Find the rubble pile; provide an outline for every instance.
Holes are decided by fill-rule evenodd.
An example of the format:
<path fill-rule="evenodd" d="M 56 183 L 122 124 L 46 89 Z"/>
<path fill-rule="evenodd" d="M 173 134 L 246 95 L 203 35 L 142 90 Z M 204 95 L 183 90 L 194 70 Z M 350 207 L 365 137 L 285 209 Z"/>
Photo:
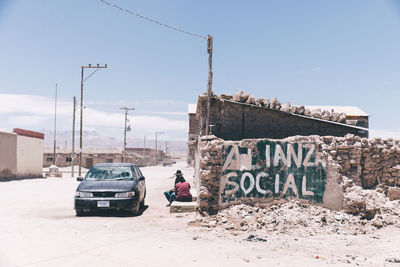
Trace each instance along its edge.
<path fill-rule="evenodd" d="M 269 98 L 256 98 L 250 94 L 240 91 L 232 95 L 226 94 L 222 94 L 219 96 L 221 99 L 228 100 L 245 104 L 258 106 L 291 113 L 330 121 L 342 123 L 346 123 L 346 113 L 337 113 L 337 112 L 318 109 L 313 110 L 307 109 L 303 106 L 292 105 L 288 102 L 283 104 L 276 98 L 269 99 Z"/>
<path fill-rule="evenodd" d="M 284 204 L 271 206 L 266 208 L 254 207 L 243 204 L 232 206 L 231 207 L 220 211 L 215 215 L 210 216 L 205 213 L 189 224 L 197 224 L 207 229 L 219 232 L 228 232 L 235 235 L 242 233 L 249 234 L 254 234 L 258 236 L 266 236 L 272 233 L 283 234 L 290 234 L 294 233 L 299 236 L 305 235 L 328 234 L 350 234 L 354 235 L 363 234 L 370 234 L 383 227 L 390 226 L 395 226 L 400 228 L 400 200 L 390 201 L 381 190 L 364 190 L 358 186 L 351 186 L 346 189 L 345 194 L 345 210 L 341 211 L 334 211 L 315 205 L 308 204 L 306 201 L 298 200 L 292 200 Z"/>

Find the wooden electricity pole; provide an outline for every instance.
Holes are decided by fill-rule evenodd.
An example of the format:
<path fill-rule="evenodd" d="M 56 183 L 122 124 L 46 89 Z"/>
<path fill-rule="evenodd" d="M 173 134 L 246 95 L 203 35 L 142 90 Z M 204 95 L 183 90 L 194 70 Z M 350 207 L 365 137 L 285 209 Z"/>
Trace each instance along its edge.
<path fill-rule="evenodd" d="M 53 159 L 53 165 L 56 165 L 56 130 L 57 114 L 57 84 L 56 82 L 55 91 L 55 102 L 54 119 L 54 136 Z"/>
<path fill-rule="evenodd" d="M 158 162 L 158 151 L 157 142 L 157 138 L 159 134 L 164 134 L 164 132 L 162 131 L 156 131 L 155 134 L 155 141 L 156 157 L 156 166 Z"/>
<path fill-rule="evenodd" d="M 209 128 L 210 110 L 210 106 L 212 91 L 213 74 L 212 69 L 212 62 L 213 42 L 213 37 L 210 35 L 208 35 L 207 38 L 207 52 L 209 56 L 209 60 L 208 58 L 209 64 L 208 84 L 207 95 L 207 111 L 206 124 L 206 128 L 205 135 L 208 135 L 209 133 Z"/>
<path fill-rule="evenodd" d="M 146 151 L 145 153 L 146 147 L 146 135 L 144 135 L 143 151 L 143 156 L 145 159 Z"/>
<path fill-rule="evenodd" d="M 74 95 L 73 100 L 73 116 L 72 133 L 72 145 L 71 162 L 71 167 L 72 177 L 74 177 L 74 168 L 75 150 L 74 152 L 75 144 L 75 120 L 76 108 L 77 100 L 76 102 L 76 98 Z"/>
<path fill-rule="evenodd" d="M 127 128 L 127 124 L 128 118 L 127 120 L 128 111 L 131 110 L 133 111 L 134 109 L 133 107 L 131 108 L 124 107 L 119 109 L 124 110 L 125 110 L 125 118 L 124 135 L 124 145 L 122 158 L 122 162 L 125 162 L 126 156 L 126 136 Z"/>
<path fill-rule="evenodd" d="M 81 88 L 80 107 L 80 143 L 79 160 L 79 164 L 78 175 L 81 176 L 82 162 L 82 150 L 83 136 L 82 138 L 83 132 L 83 96 L 84 82 L 100 69 L 103 68 L 107 68 L 107 64 L 103 65 L 105 66 L 100 66 L 98 63 L 97 66 L 93 66 L 90 64 L 87 66 L 81 66 Z M 97 69 L 85 79 L 84 78 L 84 69 L 87 69 L 85 68 L 89 68 Z"/>

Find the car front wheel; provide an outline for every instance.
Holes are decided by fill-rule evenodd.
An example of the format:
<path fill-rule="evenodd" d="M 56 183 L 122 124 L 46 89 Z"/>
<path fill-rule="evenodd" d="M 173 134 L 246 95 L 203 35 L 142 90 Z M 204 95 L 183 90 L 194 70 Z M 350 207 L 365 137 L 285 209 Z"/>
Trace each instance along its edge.
<path fill-rule="evenodd" d="M 81 216 L 85 216 L 85 212 L 82 210 L 77 209 L 76 212 L 76 216 L 80 217 Z"/>
<path fill-rule="evenodd" d="M 143 199 L 140 203 L 140 209 L 143 210 L 145 206 L 145 198 L 143 198 Z"/>

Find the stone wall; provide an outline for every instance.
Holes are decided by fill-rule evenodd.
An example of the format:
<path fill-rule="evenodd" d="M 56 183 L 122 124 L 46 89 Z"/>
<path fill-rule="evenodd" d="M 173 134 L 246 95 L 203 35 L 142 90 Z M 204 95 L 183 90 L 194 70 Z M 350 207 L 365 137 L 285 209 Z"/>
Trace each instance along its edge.
<path fill-rule="evenodd" d="M 210 123 L 215 125 L 212 129 L 212 134 L 225 140 L 239 140 L 251 138 L 271 138 L 280 139 L 297 135 L 344 136 L 347 134 L 352 134 L 364 137 L 368 137 L 368 129 L 341 123 L 284 111 L 276 109 L 236 102 L 218 97 L 211 98 L 210 119 Z M 199 111 L 197 115 L 198 124 L 201 129 L 201 135 L 205 135 L 205 128 L 204 128 L 206 116 L 207 100 L 205 96 L 200 96 L 198 101 Z"/>
<path fill-rule="evenodd" d="M 400 186 L 400 150 L 399 141 L 361 138 L 353 135 L 346 135 L 345 137 L 321 136 L 296 136 L 280 140 L 272 139 L 249 139 L 238 141 L 225 141 L 214 136 L 203 136 L 200 141 L 196 152 L 196 167 L 195 174 L 199 205 L 201 210 L 213 213 L 230 205 L 242 203 L 263 206 L 283 202 L 291 198 L 298 198 L 311 203 L 319 203 L 326 207 L 337 210 L 341 209 L 343 204 L 343 186 L 350 181 L 365 188 L 372 188 L 379 184 L 390 186 Z"/>
<path fill-rule="evenodd" d="M 315 137 L 321 144 L 321 150 L 331 156 L 333 160 L 341 166 L 341 174 L 353 180 L 355 184 L 359 185 L 366 189 L 374 188 L 376 185 L 381 184 L 387 186 L 400 186 L 400 141 L 391 139 L 384 140 L 379 138 L 369 139 L 352 135 L 348 135 L 341 138 L 328 136 L 324 137 Z"/>

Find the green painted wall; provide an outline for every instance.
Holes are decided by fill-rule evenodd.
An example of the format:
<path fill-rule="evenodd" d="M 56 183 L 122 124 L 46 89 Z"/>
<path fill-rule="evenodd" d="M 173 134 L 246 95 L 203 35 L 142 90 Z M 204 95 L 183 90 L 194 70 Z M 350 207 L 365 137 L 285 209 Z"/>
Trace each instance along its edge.
<path fill-rule="evenodd" d="M 223 161 L 221 184 L 221 202 L 225 203 L 243 198 L 258 198 L 271 199 L 294 198 L 305 199 L 317 203 L 322 203 L 323 196 L 325 191 L 326 177 L 326 163 L 320 160 L 315 150 L 315 143 L 298 143 L 276 142 L 265 140 L 257 141 L 256 146 L 249 148 L 231 145 L 227 146 L 223 146 L 222 155 L 222 163 Z"/>

